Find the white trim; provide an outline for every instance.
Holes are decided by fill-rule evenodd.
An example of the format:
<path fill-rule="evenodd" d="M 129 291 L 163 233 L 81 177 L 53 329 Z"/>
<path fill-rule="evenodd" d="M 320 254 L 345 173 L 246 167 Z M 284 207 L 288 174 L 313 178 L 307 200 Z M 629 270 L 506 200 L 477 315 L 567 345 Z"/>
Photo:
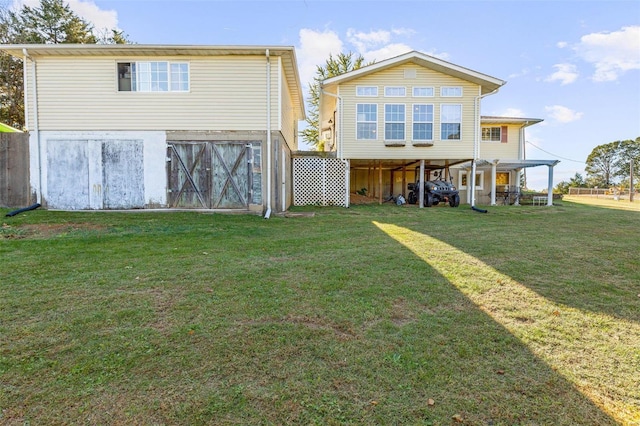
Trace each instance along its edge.
<path fill-rule="evenodd" d="M 439 130 L 439 140 L 444 141 L 461 141 L 463 138 L 463 130 L 462 126 L 463 114 L 463 105 L 460 103 L 440 103 Z M 443 106 L 460 106 L 460 122 L 448 121 L 443 121 Z M 460 127 L 459 138 L 455 139 L 444 139 L 442 133 L 442 124 L 454 124 L 458 123 Z"/>
<path fill-rule="evenodd" d="M 432 103 L 413 103 L 412 106 L 412 111 L 411 118 L 412 116 L 411 136 L 411 140 L 418 141 L 433 141 L 435 132 L 435 105 Z M 417 106 L 431 106 L 432 108 L 431 114 L 432 118 L 431 121 L 417 121 L 415 118 L 415 112 L 414 108 Z M 431 129 L 431 139 L 420 139 L 416 138 L 414 124 L 431 124 L 432 128 Z"/>
<path fill-rule="evenodd" d="M 398 142 L 407 140 L 407 111 L 406 104 L 402 103 L 384 103 L 383 106 L 384 106 L 383 117 L 384 118 L 383 122 L 384 134 L 383 141 L 389 141 Z M 404 138 L 400 139 L 387 139 L 386 125 L 387 123 L 392 124 L 398 124 L 402 123 L 404 126 Z M 386 117 L 387 112 L 386 107 L 389 106 L 395 106 L 395 105 L 404 107 L 404 119 L 402 122 L 396 121 L 387 121 L 387 115 Z"/>
<path fill-rule="evenodd" d="M 379 132 L 379 118 L 378 103 L 356 103 L 355 114 L 355 141 L 367 141 L 378 140 Z M 375 116 L 376 119 L 375 124 L 375 138 L 358 138 L 358 123 L 360 122 L 358 119 L 358 105 L 372 105 L 376 107 Z M 368 121 L 362 121 L 362 123 L 372 123 L 374 122 Z"/>
<path fill-rule="evenodd" d="M 469 186 L 469 181 L 467 178 L 467 185 L 462 185 L 462 180 L 463 176 L 471 174 L 469 172 L 464 170 L 460 170 L 458 174 L 458 190 L 467 190 Z M 484 190 L 484 170 L 476 170 L 474 174 L 479 178 L 479 185 L 475 185 L 475 189 L 480 190 Z"/>
<path fill-rule="evenodd" d="M 406 97 L 407 95 L 407 91 L 405 86 L 384 86 L 383 93 L 385 98 L 386 97 Z M 387 94 L 387 93 L 388 88 L 389 90 L 393 90 L 402 89 L 404 92 L 404 94 Z"/>
<path fill-rule="evenodd" d="M 358 97 L 378 97 L 379 90 L 378 86 L 374 85 L 364 86 L 366 85 L 357 85 L 356 87 L 356 91 L 355 96 Z M 375 89 L 375 94 L 361 94 L 359 93 L 359 89 Z"/>
<path fill-rule="evenodd" d="M 420 98 L 431 97 L 435 97 L 435 88 L 432 86 L 413 86 L 412 89 L 412 97 Z M 432 94 L 428 95 L 418 95 L 415 93 L 416 89 L 430 89 Z"/>
<path fill-rule="evenodd" d="M 441 87 L 440 88 L 440 97 L 463 97 L 464 93 L 463 87 L 461 86 L 443 86 Z M 460 94 L 445 94 L 445 91 L 449 91 L 447 90 L 452 90 L 456 91 L 459 90 Z"/>

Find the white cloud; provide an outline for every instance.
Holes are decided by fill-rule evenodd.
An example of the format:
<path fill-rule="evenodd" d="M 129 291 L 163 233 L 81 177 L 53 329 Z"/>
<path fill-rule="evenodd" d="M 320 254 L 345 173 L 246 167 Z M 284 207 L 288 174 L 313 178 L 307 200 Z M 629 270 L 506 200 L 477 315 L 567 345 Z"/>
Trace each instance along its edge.
<path fill-rule="evenodd" d="M 386 45 L 376 50 L 373 50 L 362 52 L 361 53 L 364 58 L 366 63 L 373 61 L 379 61 L 395 57 L 411 51 L 412 51 L 411 47 L 405 44 L 401 43 L 395 43 Z"/>
<path fill-rule="evenodd" d="M 640 70 L 640 26 L 623 27 L 620 31 L 593 33 L 581 37 L 580 42 L 573 48 L 580 58 L 594 65 L 595 69 L 593 80 L 601 82 L 617 80 L 619 76 L 628 71 L 633 70 Z"/>
<path fill-rule="evenodd" d="M 100 9 L 92 0 L 66 0 L 71 10 L 79 16 L 92 24 L 97 31 L 108 29 L 118 28 L 118 21 L 117 12 L 114 10 L 106 10 Z M 13 7 L 16 11 L 24 5 L 31 7 L 38 7 L 40 4 L 40 0 L 14 0 Z"/>
<path fill-rule="evenodd" d="M 574 111 L 564 106 L 558 105 L 554 105 L 552 106 L 546 106 L 545 109 L 551 118 L 556 121 L 562 123 L 567 123 L 579 120 L 582 117 L 583 113 Z"/>
<path fill-rule="evenodd" d="M 568 46 L 568 43 L 563 41 L 559 42 L 555 45 L 559 48 L 564 48 Z"/>
<path fill-rule="evenodd" d="M 357 48 L 358 52 L 365 52 L 380 45 L 384 45 L 389 43 L 391 39 L 391 31 L 382 30 L 372 31 L 367 33 L 356 30 L 350 27 L 347 31 L 347 40 Z"/>
<path fill-rule="evenodd" d="M 310 29 L 301 29 L 299 32 L 300 42 L 300 46 L 297 50 L 297 56 L 301 81 L 304 86 L 310 83 L 315 75 L 317 66 L 325 63 L 330 54 L 335 56 L 343 51 L 343 43 L 337 33 L 329 30 L 321 31 L 317 31 Z"/>
<path fill-rule="evenodd" d="M 507 117 L 513 117 L 522 118 L 526 117 L 526 114 L 521 110 L 517 108 L 508 108 L 498 115 L 497 113 L 498 116 Z"/>
<path fill-rule="evenodd" d="M 552 67 L 556 68 L 556 71 L 544 80 L 549 82 L 560 81 L 561 85 L 565 85 L 573 83 L 577 79 L 579 75 L 576 69 L 576 65 L 564 63 L 566 64 L 556 64 Z"/>

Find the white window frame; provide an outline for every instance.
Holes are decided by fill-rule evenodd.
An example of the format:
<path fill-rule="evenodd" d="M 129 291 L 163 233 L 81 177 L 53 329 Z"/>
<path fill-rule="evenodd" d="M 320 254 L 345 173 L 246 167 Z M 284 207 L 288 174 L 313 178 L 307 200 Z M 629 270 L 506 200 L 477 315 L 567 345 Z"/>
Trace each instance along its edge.
<path fill-rule="evenodd" d="M 356 86 L 356 96 L 359 97 L 377 97 L 378 95 L 378 86 Z"/>
<path fill-rule="evenodd" d="M 413 104 L 412 111 L 412 124 L 413 122 L 412 131 L 412 139 L 418 141 L 434 141 L 434 122 L 435 108 L 433 104 Z M 424 139 L 416 137 L 416 133 L 417 133 L 415 128 L 416 124 L 431 124 L 431 138 L 426 138 Z M 431 121 L 424 121 L 416 119 L 416 107 L 420 107 L 422 106 L 431 107 Z M 429 114 L 428 110 L 425 114 Z"/>
<path fill-rule="evenodd" d="M 462 140 L 462 125 L 463 109 L 462 104 L 440 104 L 440 140 L 446 141 L 450 141 L 454 140 L 457 141 Z M 449 124 L 459 124 L 459 131 L 458 133 L 459 137 L 455 139 L 445 138 L 443 136 L 443 126 Z M 445 117 L 444 108 L 450 106 L 455 106 L 459 107 L 459 121 L 455 121 L 451 120 L 447 117 Z M 447 121 L 444 120 L 447 119 Z"/>
<path fill-rule="evenodd" d="M 442 86 L 440 89 L 440 96 L 443 97 L 462 97 L 463 95 L 463 90 L 462 86 Z"/>
<path fill-rule="evenodd" d="M 384 141 L 402 141 L 406 140 L 406 135 L 407 131 L 406 126 L 406 105 L 401 103 L 392 103 L 388 104 L 384 104 Z M 402 121 L 387 120 L 387 107 L 393 107 L 395 106 L 401 106 L 403 110 L 402 115 Z M 387 137 L 387 124 L 402 124 L 402 137 Z M 389 113 L 394 114 L 393 111 Z"/>
<path fill-rule="evenodd" d="M 482 126 L 481 131 L 481 142 L 496 143 L 500 143 L 502 140 L 502 127 L 500 126 Z M 489 139 L 485 139 L 484 134 L 486 129 L 490 129 L 490 137 Z M 496 139 L 491 138 L 493 135 L 493 131 L 494 129 L 498 129 L 498 138 Z"/>
<path fill-rule="evenodd" d="M 190 63 L 185 61 L 117 61 L 116 66 L 119 80 L 121 78 L 120 73 L 121 66 L 129 65 L 129 77 L 130 83 L 129 90 L 121 90 L 118 85 L 118 92 L 158 93 L 186 93 L 190 91 Z M 186 66 L 186 72 L 179 71 L 178 85 L 185 80 L 182 77 L 186 76 L 186 89 L 179 88 L 175 89 L 172 87 L 176 82 L 172 71 L 173 65 Z M 164 64 L 166 67 L 166 80 L 160 78 L 162 71 L 157 70 L 158 64 Z M 166 90 L 163 90 L 159 84 L 166 84 Z M 153 64 L 156 64 L 156 70 L 153 70 Z"/>
<path fill-rule="evenodd" d="M 476 183 L 478 183 L 475 188 L 477 190 L 484 190 L 484 170 L 476 170 Z M 466 190 L 468 185 L 463 185 L 463 176 L 466 176 L 471 173 L 466 171 L 461 170 L 458 175 L 458 190 Z M 468 183 L 468 178 L 467 181 Z"/>
<path fill-rule="evenodd" d="M 412 88 L 412 96 L 415 97 L 434 97 L 434 87 L 430 86 L 416 86 Z M 429 94 L 419 94 L 420 89 L 421 90 L 425 90 L 429 92 L 431 93 Z"/>
<path fill-rule="evenodd" d="M 385 86 L 384 89 L 384 96 L 387 97 L 406 97 L 406 87 L 402 86 Z"/>
<path fill-rule="evenodd" d="M 356 130 L 355 128 L 356 134 L 356 140 L 378 140 L 378 104 L 374 103 L 357 103 L 356 106 Z M 375 107 L 375 121 L 360 120 L 360 114 L 367 114 L 367 112 L 359 112 L 358 110 L 360 106 L 364 106 L 366 105 Z M 374 138 L 368 138 L 360 137 L 359 128 L 359 124 L 370 124 L 375 123 Z"/>

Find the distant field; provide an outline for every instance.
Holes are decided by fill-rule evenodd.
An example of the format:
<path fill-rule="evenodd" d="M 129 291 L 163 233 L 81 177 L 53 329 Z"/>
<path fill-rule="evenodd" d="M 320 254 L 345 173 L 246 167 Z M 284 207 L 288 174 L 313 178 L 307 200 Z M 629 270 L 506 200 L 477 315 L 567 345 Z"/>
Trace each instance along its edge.
<path fill-rule="evenodd" d="M 585 196 L 575 196 L 565 195 L 562 200 L 566 201 L 595 206 L 625 210 L 640 211 L 640 196 L 636 196 L 633 202 L 629 202 L 628 195 L 626 198 L 618 200 L 614 200 L 610 198 L 606 198 L 600 197 L 600 198 Z"/>

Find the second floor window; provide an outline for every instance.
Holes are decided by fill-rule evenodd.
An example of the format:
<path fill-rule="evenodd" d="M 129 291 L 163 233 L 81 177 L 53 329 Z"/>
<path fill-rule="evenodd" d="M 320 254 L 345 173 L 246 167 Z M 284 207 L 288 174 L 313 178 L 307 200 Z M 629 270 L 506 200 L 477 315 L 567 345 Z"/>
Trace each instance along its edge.
<path fill-rule="evenodd" d="M 433 105 L 429 104 L 417 104 L 413 106 L 413 140 L 433 140 Z"/>
<path fill-rule="evenodd" d="M 377 139 L 377 104 L 356 104 L 356 139 L 361 140 L 373 140 Z"/>
<path fill-rule="evenodd" d="M 457 104 L 441 104 L 441 131 L 440 140 L 461 140 L 462 106 Z"/>
<path fill-rule="evenodd" d="M 123 91 L 146 92 L 185 92 L 189 91 L 189 64 L 185 62 L 147 61 L 118 63 L 118 90 Z"/>
<path fill-rule="evenodd" d="M 405 140 L 405 104 L 387 104 L 385 107 L 385 140 Z"/>
<path fill-rule="evenodd" d="M 502 138 L 501 137 L 501 128 L 499 127 L 483 127 L 482 130 L 482 141 L 487 141 L 500 142 Z"/>

